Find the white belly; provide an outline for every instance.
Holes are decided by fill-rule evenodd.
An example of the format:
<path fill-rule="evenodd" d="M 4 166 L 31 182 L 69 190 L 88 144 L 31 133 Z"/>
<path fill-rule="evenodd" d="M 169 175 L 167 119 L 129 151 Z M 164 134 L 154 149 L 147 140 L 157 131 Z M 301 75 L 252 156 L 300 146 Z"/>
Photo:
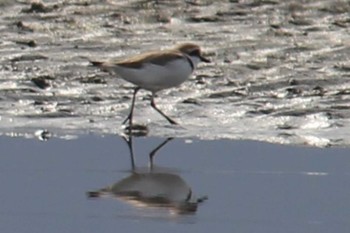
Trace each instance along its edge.
<path fill-rule="evenodd" d="M 164 89 L 174 87 L 179 85 L 189 78 L 193 70 L 188 61 L 184 59 L 179 59 L 168 63 L 164 66 L 148 63 L 144 65 L 139 69 L 133 68 L 128 68 L 119 66 L 115 67 L 114 71 L 122 78 L 127 81 L 132 83 L 144 89 L 154 92 Z"/>

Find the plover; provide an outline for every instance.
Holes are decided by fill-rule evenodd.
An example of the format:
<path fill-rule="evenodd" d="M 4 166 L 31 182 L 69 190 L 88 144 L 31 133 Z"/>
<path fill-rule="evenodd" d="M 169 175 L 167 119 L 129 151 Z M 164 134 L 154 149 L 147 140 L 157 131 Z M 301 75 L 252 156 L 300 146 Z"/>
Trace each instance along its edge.
<path fill-rule="evenodd" d="M 151 106 L 167 120 L 170 124 L 178 124 L 174 120 L 169 117 L 158 108 L 157 107 L 154 100 L 156 93 L 161 90 L 178 86 L 187 80 L 197 66 L 199 62 L 209 62 L 211 61 L 202 56 L 200 47 L 193 43 L 184 43 L 178 45 L 171 49 L 147 52 L 129 58 L 118 62 L 110 62 L 90 61 L 94 65 L 100 67 L 103 71 L 107 71 L 116 74 L 125 80 L 135 85 L 129 114 L 123 122 L 123 125 L 128 122 L 131 128 L 133 124 L 133 116 L 136 94 L 141 89 L 147 90 L 151 92 Z"/>

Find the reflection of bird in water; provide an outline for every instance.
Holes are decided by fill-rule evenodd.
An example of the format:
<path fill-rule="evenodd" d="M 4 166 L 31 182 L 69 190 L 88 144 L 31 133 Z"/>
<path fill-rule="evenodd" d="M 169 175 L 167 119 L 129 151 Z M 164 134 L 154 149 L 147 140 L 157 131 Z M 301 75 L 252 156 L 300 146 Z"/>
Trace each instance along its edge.
<path fill-rule="evenodd" d="M 128 144 L 130 151 L 132 169 L 131 174 L 127 177 L 108 187 L 96 191 L 88 192 L 88 196 L 92 198 L 107 195 L 115 196 L 136 206 L 145 207 L 159 207 L 166 208 L 172 212 L 179 214 L 188 214 L 195 213 L 199 203 L 203 202 L 207 197 L 197 198 L 193 195 L 191 188 L 179 175 L 164 171 L 158 171 L 153 165 L 153 158 L 158 150 L 171 140 L 173 138 L 169 138 L 162 143 L 149 154 L 150 158 L 150 167 L 146 171 L 142 171 L 136 168 L 133 154 L 132 139 L 131 137 L 128 139 L 124 138 Z"/>

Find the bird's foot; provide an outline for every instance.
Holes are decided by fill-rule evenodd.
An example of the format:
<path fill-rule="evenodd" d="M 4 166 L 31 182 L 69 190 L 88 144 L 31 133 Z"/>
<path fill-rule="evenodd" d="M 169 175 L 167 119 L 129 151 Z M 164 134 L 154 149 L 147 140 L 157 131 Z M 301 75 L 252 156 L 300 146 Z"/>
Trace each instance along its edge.
<path fill-rule="evenodd" d="M 123 125 L 124 132 L 126 135 L 139 137 L 144 136 L 146 136 L 148 134 L 149 130 L 147 126 L 148 125 L 136 124 L 131 124 L 127 125 Z"/>
<path fill-rule="evenodd" d="M 167 120 L 168 120 L 170 124 L 175 125 L 180 125 L 178 123 L 170 118 L 167 118 Z"/>

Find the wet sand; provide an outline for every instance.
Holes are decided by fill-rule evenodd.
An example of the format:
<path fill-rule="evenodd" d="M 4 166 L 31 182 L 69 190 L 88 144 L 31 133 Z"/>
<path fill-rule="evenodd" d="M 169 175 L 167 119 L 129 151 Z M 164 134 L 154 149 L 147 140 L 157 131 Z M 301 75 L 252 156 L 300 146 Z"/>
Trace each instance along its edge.
<path fill-rule="evenodd" d="M 322 147 L 349 145 L 349 14 L 350 5 L 347 1 L 199 1 L 47 1 L 41 3 L 2 1 L 0 17 L 2 40 L 0 44 L 0 95 L 1 131 L 3 135 L 33 136 L 38 129 L 47 130 L 56 137 L 93 133 L 102 135 L 109 134 L 121 134 L 120 124 L 127 113 L 132 92 L 131 85 L 114 76 L 89 66 L 88 59 L 120 59 L 143 51 L 168 48 L 180 42 L 189 41 L 197 43 L 203 47 L 205 55 L 212 60 L 211 64 L 201 65 L 190 80 L 179 87 L 161 92 L 156 100 L 158 107 L 180 123 L 182 127 L 168 127 L 165 121 L 150 108 L 148 92 L 141 92 L 137 103 L 136 122 L 150 126 L 150 136 L 166 137 L 170 136 L 209 139 L 250 139 L 287 144 L 303 144 Z"/>

